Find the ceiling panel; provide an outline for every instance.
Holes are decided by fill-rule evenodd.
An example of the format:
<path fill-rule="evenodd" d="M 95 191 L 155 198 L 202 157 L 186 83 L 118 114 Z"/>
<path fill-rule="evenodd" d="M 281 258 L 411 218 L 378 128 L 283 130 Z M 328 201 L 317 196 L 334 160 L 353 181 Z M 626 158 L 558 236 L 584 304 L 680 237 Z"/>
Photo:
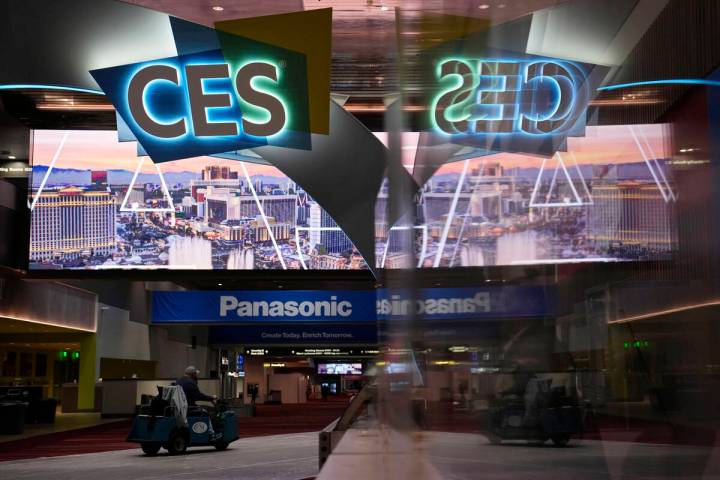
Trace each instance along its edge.
<path fill-rule="evenodd" d="M 349 94 L 357 99 L 377 98 L 397 90 L 396 39 L 395 9 L 400 8 L 410 23 L 423 12 L 441 13 L 490 19 L 494 23 L 500 23 L 527 15 L 535 11 L 565 3 L 565 0 L 277 0 L 262 2 L 253 2 L 233 0 L 122 0 L 138 5 L 205 25 L 212 25 L 217 21 L 331 7 L 333 11 L 333 37 L 332 90 L 337 93 Z"/>

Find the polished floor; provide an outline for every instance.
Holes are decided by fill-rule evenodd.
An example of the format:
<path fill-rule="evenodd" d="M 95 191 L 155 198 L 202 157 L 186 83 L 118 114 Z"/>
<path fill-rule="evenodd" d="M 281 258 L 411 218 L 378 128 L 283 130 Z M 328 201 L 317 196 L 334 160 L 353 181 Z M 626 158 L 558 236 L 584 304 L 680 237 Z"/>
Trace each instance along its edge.
<path fill-rule="evenodd" d="M 720 479 L 720 448 L 588 440 L 579 441 L 566 448 L 520 444 L 499 446 L 491 445 L 480 435 L 474 434 L 433 432 L 423 434 L 410 442 L 436 474 L 432 477 L 451 480 L 480 479 L 566 479 L 570 480 L 641 479 Z M 135 480 L 198 478 L 260 480 L 298 480 L 317 475 L 318 434 L 314 432 L 240 439 L 224 452 L 217 452 L 211 449 L 192 449 L 190 454 L 176 458 L 161 454 L 157 457 L 146 457 L 137 449 L 32 460 L 11 461 L 0 464 L 0 478 L 24 480 L 53 478 L 94 479 L 112 480 L 131 478 Z M 418 457 L 408 456 L 407 451 L 399 453 L 370 431 L 363 438 L 377 450 L 365 452 L 371 455 L 366 458 L 351 445 L 344 445 L 343 453 L 331 457 L 336 464 L 353 464 L 341 478 L 348 480 L 371 478 L 403 479 L 397 476 L 389 477 L 379 472 L 391 470 L 393 463 L 417 463 Z M 371 467 L 379 474 L 368 477 L 364 469 Z M 323 471 L 319 478 L 340 478 Z"/>
<path fill-rule="evenodd" d="M 66 478 L 76 480 L 111 480 L 128 479 L 139 480 L 162 479 L 211 479 L 276 480 L 299 480 L 316 474 L 318 462 L 317 451 L 317 432 L 242 439 L 234 442 L 228 450 L 219 453 L 213 448 L 191 448 L 186 456 L 171 456 L 162 453 L 155 457 L 145 457 L 139 448 L 98 453 L 29 460 L 3 462 L 0 466 L 0 479 L 26 480 L 33 479 Z"/>
<path fill-rule="evenodd" d="M 430 433 L 424 443 L 431 463 L 444 479 L 473 479 L 477 478 L 504 479 L 602 480 L 609 479 L 720 479 L 720 445 L 711 447 L 631 442 L 587 440 L 573 441 L 568 448 L 555 448 L 549 443 L 542 446 L 533 446 L 522 443 L 514 444 L 492 445 L 478 435 L 449 433 Z"/>

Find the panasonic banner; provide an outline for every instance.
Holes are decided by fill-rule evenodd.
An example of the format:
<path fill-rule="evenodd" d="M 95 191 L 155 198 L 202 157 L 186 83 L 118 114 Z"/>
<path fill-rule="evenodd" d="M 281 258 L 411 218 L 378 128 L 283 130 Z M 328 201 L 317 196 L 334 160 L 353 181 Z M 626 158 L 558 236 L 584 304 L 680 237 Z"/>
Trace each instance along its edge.
<path fill-rule="evenodd" d="M 323 322 L 332 323 L 360 323 L 399 319 L 415 314 L 426 320 L 537 317 L 552 315 L 554 311 L 554 300 L 552 290 L 539 286 L 524 287 L 454 288 L 421 289 L 419 298 L 411 299 L 406 292 L 385 290 L 301 291 L 153 291 L 152 318 L 155 324 L 206 324 L 303 323 Z"/>

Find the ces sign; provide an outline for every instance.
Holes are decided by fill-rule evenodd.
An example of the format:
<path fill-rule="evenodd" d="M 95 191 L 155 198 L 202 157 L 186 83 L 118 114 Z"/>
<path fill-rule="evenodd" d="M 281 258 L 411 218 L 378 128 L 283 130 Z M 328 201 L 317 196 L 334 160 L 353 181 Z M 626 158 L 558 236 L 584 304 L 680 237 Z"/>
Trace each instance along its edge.
<path fill-rule="evenodd" d="M 243 44 L 234 50 L 213 50 L 90 71 L 115 108 L 118 116 L 118 128 L 124 139 L 138 140 L 138 154 L 150 156 L 155 163 L 207 155 L 214 155 L 267 145 L 306 149 L 310 148 L 309 112 L 306 62 L 304 56 L 272 47 L 256 52 L 262 46 Z"/>
<path fill-rule="evenodd" d="M 134 122 L 149 135 L 164 139 L 174 139 L 187 134 L 190 129 L 195 137 L 214 137 L 237 136 L 241 133 L 252 136 L 265 137 L 279 133 L 285 125 L 287 116 L 285 108 L 280 99 L 253 86 L 253 79 L 264 78 L 277 83 L 279 73 L 277 66 L 267 62 L 253 61 L 244 65 L 231 74 L 230 66 L 226 63 L 212 64 L 187 64 L 181 71 L 177 66 L 160 64 L 144 66 L 130 77 L 127 92 L 127 102 Z M 174 120 L 161 120 L 153 114 L 153 102 L 148 100 L 148 92 L 156 83 L 168 83 L 187 97 L 188 111 L 178 111 Z M 208 109 L 232 107 L 240 102 L 246 102 L 267 112 L 265 119 L 258 121 L 245 114 L 239 118 L 211 121 L 208 115 Z M 226 80 L 232 79 L 232 89 L 207 90 L 205 84 L 212 80 Z"/>

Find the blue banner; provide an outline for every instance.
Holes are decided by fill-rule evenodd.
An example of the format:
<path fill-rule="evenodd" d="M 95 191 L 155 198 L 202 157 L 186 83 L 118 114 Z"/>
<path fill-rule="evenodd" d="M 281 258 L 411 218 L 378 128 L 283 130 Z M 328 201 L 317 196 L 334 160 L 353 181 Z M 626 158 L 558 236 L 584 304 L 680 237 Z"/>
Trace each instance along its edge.
<path fill-rule="evenodd" d="M 376 323 L 367 323 L 356 325 L 268 325 L 212 326 L 209 331 L 209 343 L 214 344 L 274 345 L 298 345 L 307 344 L 311 345 L 332 344 L 376 344 L 378 340 Z"/>
<path fill-rule="evenodd" d="M 506 286 L 481 288 L 442 288 L 421 290 L 418 298 L 411 299 L 408 292 L 391 290 L 295 291 L 153 291 L 152 314 L 153 322 L 157 324 L 196 324 L 311 323 L 315 322 L 332 323 L 373 323 L 377 321 L 399 319 L 415 314 L 426 320 L 494 319 L 517 317 L 538 317 L 554 315 L 555 309 L 554 290 L 541 286 Z"/>
<path fill-rule="evenodd" d="M 153 323 L 216 323 L 223 324 L 254 323 L 353 322 L 372 322 L 376 320 L 374 291 L 326 291 L 315 290 L 309 291 L 153 291 Z"/>

